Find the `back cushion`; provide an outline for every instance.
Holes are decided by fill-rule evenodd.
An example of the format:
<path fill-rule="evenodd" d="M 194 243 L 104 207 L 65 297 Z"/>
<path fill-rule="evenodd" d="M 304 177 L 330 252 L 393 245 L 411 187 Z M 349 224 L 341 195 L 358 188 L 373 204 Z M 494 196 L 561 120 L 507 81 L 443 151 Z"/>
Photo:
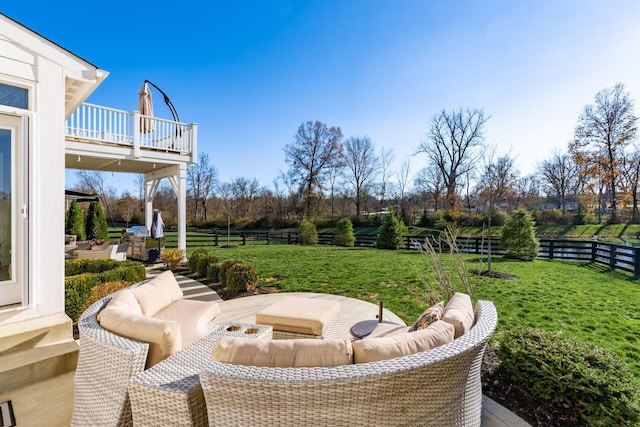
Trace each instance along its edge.
<path fill-rule="evenodd" d="M 454 326 L 455 330 L 455 339 L 463 335 L 470 330 L 474 322 L 475 316 L 471 299 L 468 294 L 460 293 L 455 293 L 448 302 L 441 319 Z"/>
<path fill-rule="evenodd" d="M 144 316 L 152 316 L 173 302 L 183 297 L 183 293 L 171 271 L 165 271 L 148 282 L 142 285 L 131 289 L 139 304 Z"/>
<path fill-rule="evenodd" d="M 426 328 L 413 332 L 409 332 L 382 337 L 366 338 L 352 343 L 355 363 L 364 363 L 390 359 L 428 350 L 450 342 L 454 339 L 454 327 L 443 321 L 436 321 Z"/>
<path fill-rule="evenodd" d="M 216 344 L 212 356 L 212 361 L 231 363 L 239 365 L 267 367 L 309 367 L 332 366 L 351 364 L 353 360 L 353 353 L 350 341 L 343 339 L 327 339 L 323 340 L 305 339 L 272 340 L 252 339 L 236 337 L 221 337 Z"/>
<path fill-rule="evenodd" d="M 136 298 L 131 289 L 127 288 L 128 289 L 123 289 L 114 294 L 108 303 L 106 307 L 109 307 L 111 309 L 119 308 L 131 313 L 131 314 L 142 315 L 142 310 Z M 100 322 L 103 314 L 106 308 L 99 312 L 96 319 Z"/>

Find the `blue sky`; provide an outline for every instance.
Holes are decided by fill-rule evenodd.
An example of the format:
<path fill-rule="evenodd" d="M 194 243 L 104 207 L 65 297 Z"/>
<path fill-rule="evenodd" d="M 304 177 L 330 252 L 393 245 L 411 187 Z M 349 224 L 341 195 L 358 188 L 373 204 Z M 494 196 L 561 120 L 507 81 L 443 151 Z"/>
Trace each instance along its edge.
<path fill-rule="evenodd" d="M 169 95 L 182 120 L 199 124 L 199 150 L 208 153 L 223 182 L 239 177 L 256 178 L 267 187 L 286 166 L 283 149 L 303 121 L 314 120 L 341 127 L 345 137 L 369 135 L 377 149 L 394 149 L 396 161 L 393 168 L 415 151 L 428 130 L 430 118 L 441 109 L 481 108 L 491 117 L 486 126 L 486 141 L 501 153 L 510 152 L 522 173 L 529 173 L 556 148 L 565 151 L 580 113 L 598 91 L 622 81 L 636 101 L 640 100 L 640 3 L 634 0 L 500 1 L 311 1 L 188 1 L 182 2 L 113 0 L 106 2 L 2 2 L 1 11 L 110 73 L 88 102 L 130 111 L 137 108 L 137 94 L 145 78 L 151 80 Z M 133 175 L 114 176 L 118 188 L 135 188 Z M 170 118 L 158 93 L 154 93 L 155 115 Z M 410 157 L 413 171 L 426 165 L 425 155 Z M 75 174 L 69 171 L 66 185 L 73 186 Z"/>

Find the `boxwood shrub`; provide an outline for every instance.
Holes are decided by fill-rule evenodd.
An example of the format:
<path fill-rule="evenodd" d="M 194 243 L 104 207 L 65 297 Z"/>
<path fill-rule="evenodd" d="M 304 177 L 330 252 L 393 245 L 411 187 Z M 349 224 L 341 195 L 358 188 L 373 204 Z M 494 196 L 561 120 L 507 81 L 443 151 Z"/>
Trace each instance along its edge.
<path fill-rule="evenodd" d="M 188 266 L 189 270 L 193 273 L 197 272 L 197 265 L 199 260 L 202 256 L 206 256 L 209 255 L 208 251 L 202 248 L 198 248 L 194 250 L 194 251 L 188 259 Z"/>
<path fill-rule="evenodd" d="M 258 282 L 258 276 L 255 267 L 250 264 L 242 263 L 235 263 L 226 271 L 226 288 L 233 291 L 241 292 L 254 290 Z"/>
<path fill-rule="evenodd" d="M 227 277 L 227 271 L 234 265 L 238 263 L 242 263 L 242 260 L 233 258 L 229 258 L 221 262 L 218 274 L 219 278 L 219 282 L 223 285 L 227 285 L 226 281 Z"/>
<path fill-rule="evenodd" d="M 198 258 L 197 267 L 197 272 L 198 276 L 202 278 L 207 278 L 208 266 L 219 262 L 219 258 L 215 256 L 211 255 L 203 255 Z"/>
<path fill-rule="evenodd" d="M 561 332 L 553 332 L 527 328 L 517 328 L 504 333 L 500 341 L 499 357 L 504 367 L 514 380 L 526 387 L 532 393 L 550 402 L 581 408 L 581 414 L 589 426 L 626 426 L 637 425 L 640 420 L 638 381 L 627 365 L 620 361 L 615 353 L 594 345 L 580 341 Z"/>

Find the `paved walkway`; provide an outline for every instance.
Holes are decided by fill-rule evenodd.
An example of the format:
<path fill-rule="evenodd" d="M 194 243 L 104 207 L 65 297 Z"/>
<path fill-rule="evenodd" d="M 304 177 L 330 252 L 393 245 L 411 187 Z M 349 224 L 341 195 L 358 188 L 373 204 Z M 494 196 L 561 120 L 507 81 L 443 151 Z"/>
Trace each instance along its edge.
<path fill-rule="evenodd" d="M 283 297 L 285 294 L 265 294 L 223 301 L 215 291 L 197 281 L 181 275 L 176 275 L 177 280 L 187 298 L 208 301 L 220 301 L 220 312 L 218 319 L 221 325 L 231 321 L 251 323 L 255 322 L 255 313 Z M 378 305 L 356 299 L 326 294 L 304 293 L 306 297 L 335 299 L 341 301 L 341 338 L 351 339 L 350 326 L 361 320 L 375 319 L 378 312 Z M 529 427 L 529 424 L 491 399 L 483 395 L 483 406 L 482 427 Z M 398 323 L 405 323 L 393 313 L 385 309 L 383 313 L 383 319 Z M 151 277 L 162 271 L 149 267 L 147 271 L 147 277 Z"/>

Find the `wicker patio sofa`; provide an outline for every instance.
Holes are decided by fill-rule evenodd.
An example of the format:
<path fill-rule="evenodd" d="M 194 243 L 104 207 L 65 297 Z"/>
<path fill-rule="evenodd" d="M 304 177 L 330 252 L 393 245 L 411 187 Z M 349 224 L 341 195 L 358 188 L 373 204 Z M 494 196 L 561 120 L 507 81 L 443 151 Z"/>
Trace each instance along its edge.
<path fill-rule="evenodd" d="M 102 327 L 98 321 L 98 315 L 116 294 L 112 294 L 91 305 L 80 317 L 78 321 L 80 351 L 74 379 L 74 402 L 71 426 L 133 426 L 131 406 L 128 389 L 131 378 L 145 371 L 145 365 L 149 364 L 150 345 L 145 342 L 120 336 Z M 201 335 L 205 337 L 218 329 L 218 319 L 214 318 L 203 327 L 199 327 Z M 195 305 L 204 303 L 200 301 L 180 300 L 188 304 L 177 306 L 183 313 Z M 159 276 L 133 285 L 129 290 L 158 280 Z M 173 274 L 169 272 L 168 275 L 173 279 Z"/>
<path fill-rule="evenodd" d="M 481 426 L 482 398 L 480 371 L 485 345 L 497 325 L 497 313 L 491 301 L 477 301 L 475 312 L 475 324 L 467 333 L 447 344 L 426 351 L 392 359 L 368 363 L 323 367 L 276 368 L 247 366 L 211 361 L 199 376 L 206 402 L 209 426 L 343 426 L 347 427 L 368 426 Z"/>

